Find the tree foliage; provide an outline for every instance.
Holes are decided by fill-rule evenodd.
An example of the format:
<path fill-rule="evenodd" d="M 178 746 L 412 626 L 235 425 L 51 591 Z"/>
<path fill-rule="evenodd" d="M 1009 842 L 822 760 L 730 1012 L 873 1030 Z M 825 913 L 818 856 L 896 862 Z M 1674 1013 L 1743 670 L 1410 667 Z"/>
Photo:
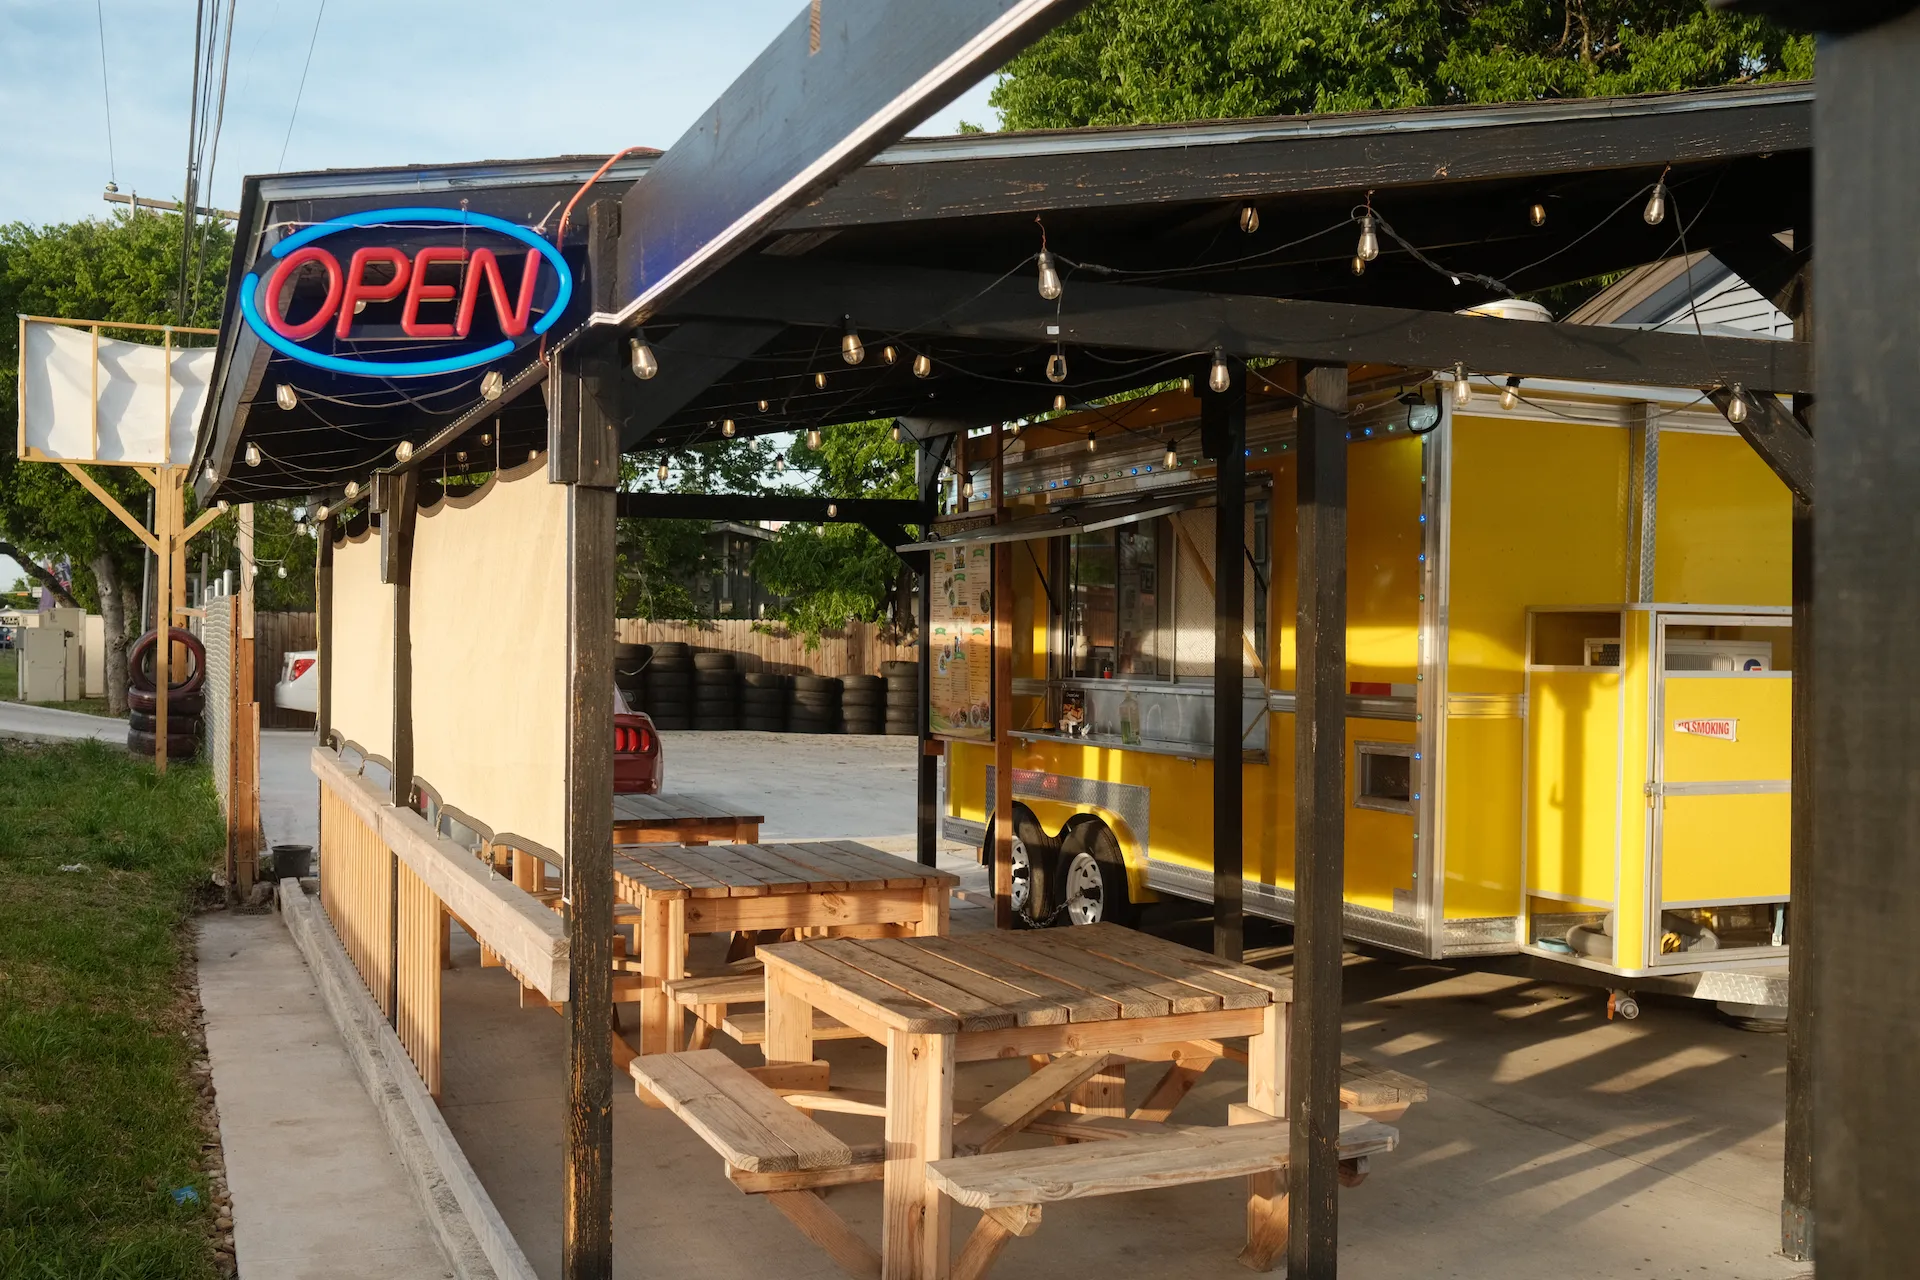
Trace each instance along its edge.
<path fill-rule="evenodd" d="M 621 616 L 663 620 L 694 619 L 704 615 L 691 587 L 696 577 L 708 569 L 708 522 L 695 520 L 623 519 L 618 531 L 617 609 Z M 670 452 L 633 454 L 623 457 L 622 488 L 633 492 L 722 493 L 749 494 L 765 492 L 774 454 L 773 446 L 765 440 L 715 441 Z M 658 468 L 663 462 L 669 470 L 666 480 L 659 479 Z"/>
<path fill-rule="evenodd" d="M 1694 0 L 1386 0 L 1360 6 L 1337 0 L 1094 0 L 1093 5 L 1010 61 L 990 99 L 1011 129 L 1052 128 L 1654 92 L 1813 75 L 1812 38 L 1790 35 L 1761 17 L 1725 13 Z"/>
<path fill-rule="evenodd" d="M 837 628 L 851 619 L 907 626 L 907 588 L 899 559 L 863 526 L 847 522 L 822 525 L 789 524 L 755 552 L 754 573 L 770 589 L 790 598 L 781 619 L 815 643 L 822 632 Z M 794 466 L 813 475 L 809 492 L 827 498 L 912 498 L 914 491 L 912 445 L 892 440 L 890 419 L 826 427 L 817 451 L 798 439 L 788 454 Z"/>

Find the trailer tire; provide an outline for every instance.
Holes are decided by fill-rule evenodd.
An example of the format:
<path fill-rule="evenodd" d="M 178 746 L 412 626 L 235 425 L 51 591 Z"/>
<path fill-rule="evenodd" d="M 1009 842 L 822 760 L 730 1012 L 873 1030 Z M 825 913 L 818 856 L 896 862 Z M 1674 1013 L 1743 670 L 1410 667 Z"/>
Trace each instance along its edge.
<path fill-rule="evenodd" d="M 1057 863 L 1057 873 L 1051 878 L 1059 899 L 1055 906 L 1067 926 L 1109 922 L 1131 927 L 1138 920 L 1138 908 L 1131 900 L 1125 863 L 1118 840 L 1104 822 L 1091 817 L 1064 831 Z"/>
<path fill-rule="evenodd" d="M 1016 927 L 1044 928 L 1052 911 L 1049 889 L 1051 874 L 1059 852 L 1058 842 L 1048 835 L 1030 809 L 1017 803 L 1013 808 L 1013 911 Z M 994 819 L 989 815 L 980 859 L 987 869 L 988 888 L 991 893 L 996 878 L 994 862 L 995 839 Z"/>

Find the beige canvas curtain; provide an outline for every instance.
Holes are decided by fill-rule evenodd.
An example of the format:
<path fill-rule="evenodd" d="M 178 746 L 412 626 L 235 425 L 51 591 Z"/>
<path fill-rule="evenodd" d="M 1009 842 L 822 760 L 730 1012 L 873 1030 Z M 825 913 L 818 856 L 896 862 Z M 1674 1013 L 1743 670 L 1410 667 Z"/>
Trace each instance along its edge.
<path fill-rule="evenodd" d="M 378 532 L 367 531 L 334 545 L 330 649 L 331 675 L 331 726 L 342 740 L 355 744 L 368 755 L 390 762 L 392 755 L 392 664 L 394 645 L 394 588 L 381 581 L 381 550 Z"/>

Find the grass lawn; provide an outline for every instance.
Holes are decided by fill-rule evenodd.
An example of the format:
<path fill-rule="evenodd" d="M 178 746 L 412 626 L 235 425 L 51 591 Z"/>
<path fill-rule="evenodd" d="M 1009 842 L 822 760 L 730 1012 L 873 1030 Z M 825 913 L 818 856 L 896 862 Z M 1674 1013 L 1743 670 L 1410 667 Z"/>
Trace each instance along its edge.
<path fill-rule="evenodd" d="M 17 676 L 18 650 L 0 650 L 0 700 L 16 701 L 18 690 Z M 107 700 L 102 697 L 38 704 L 56 709 L 100 716 L 109 716 Z"/>
<path fill-rule="evenodd" d="M 194 1022 L 190 920 L 194 895 L 224 846 L 223 826 L 205 767 L 174 765 L 164 778 L 120 748 L 92 742 L 44 746 L 0 741 L 0 1276 L 10 1280 L 204 1280 L 218 1275 L 198 1090 L 189 1071 L 201 1052 Z M 198 1201 L 177 1205 L 172 1190 L 193 1187 Z M 61 872 L 60 865 L 84 863 L 85 872 Z"/>

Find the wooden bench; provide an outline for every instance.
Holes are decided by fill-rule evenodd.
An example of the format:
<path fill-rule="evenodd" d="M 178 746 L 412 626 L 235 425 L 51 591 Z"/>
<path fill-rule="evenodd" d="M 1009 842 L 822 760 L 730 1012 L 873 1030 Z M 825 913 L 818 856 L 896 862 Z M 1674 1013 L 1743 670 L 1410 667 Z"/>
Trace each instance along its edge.
<path fill-rule="evenodd" d="M 771 1203 L 854 1278 L 876 1280 L 881 1274 L 880 1253 L 855 1233 L 818 1193 L 820 1188 L 881 1179 L 885 1152 L 880 1144 L 850 1146 L 780 1096 L 764 1079 L 711 1048 L 681 1053 L 639 1056 L 629 1066 L 638 1090 L 672 1111 L 724 1158 L 728 1178 L 746 1193 L 765 1195 Z"/>
<path fill-rule="evenodd" d="M 734 1004 L 764 1004 L 764 977 L 757 964 L 750 970 L 709 977 L 673 979 L 665 984 L 669 996 L 694 1014 L 694 1025 L 688 1036 L 688 1050 L 708 1049 L 714 1030 L 720 1030 L 742 1045 L 764 1044 L 766 1015 L 763 1010 L 732 1011 Z M 813 1021 L 813 1039 L 821 1040 L 860 1038 L 861 1033 L 829 1016 L 816 1012 Z"/>
<path fill-rule="evenodd" d="M 1243 1177 L 1272 1176 L 1289 1163 L 1290 1124 L 1275 1120 L 1224 1127 L 1185 1127 L 1104 1117 L 1064 1117 L 1066 1130 L 1117 1129 L 1115 1140 L 959 1157 L 929 1163 L 927 1178 L 954 1202 L 983 1210 L 983 1216 L 953 1262 L 952 1280 L 981 1280 L 1011 1237 L 1031 1235 L 1038 1227 L 1043 1205 L 1060 1201 Z M 1342 1111 L 1338 1142 L 1343 1166 L 1392 1149 L 1397 1142 L 1397 1131 L 1354 1111 Z M 1246 1260 L 1264 1270 L 1284 1247 L 1284 1213 L 1281 1209 L 1280 1241 L 1250 1242 Z M 1045 1132 L 1059 1126 L 1028 1125 L 1030 1132 Z M 1140 1134 L 1150 1127 L 1160 1132 Z"/>

